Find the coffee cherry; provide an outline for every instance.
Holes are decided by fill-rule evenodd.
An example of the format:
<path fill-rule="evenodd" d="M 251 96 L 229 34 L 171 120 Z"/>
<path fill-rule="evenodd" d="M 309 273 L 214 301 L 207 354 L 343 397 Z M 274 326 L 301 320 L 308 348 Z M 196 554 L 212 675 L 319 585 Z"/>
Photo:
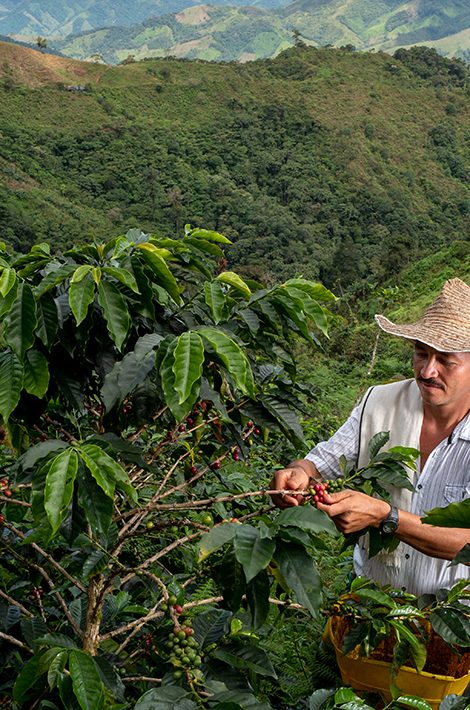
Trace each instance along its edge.
<path fill-rule="evenodd" d="M 177 604 L 174 605 L 174 610 L 176 614 L 181 614 L 183 611 L 183 607 L 181 605 Z"/>
<path fill-rule="evenodd" d="M 238 461 L 240 458 L 240 453 L 238 449 L 234 449 L 232 452 L 232 457 L 234 461 Z"/>
<path fill-rule="evenodd" d="M 146 528 L 149 530 L 153 529 L 155 526 L 154 522 L 150 520 L 146 524 Z"/>
<path fill-rule="evenodd" d="M 168 599 L 168 603 L 172 606 L 173 606 L 177 603 L 177 599 L 176 595 L 172 594 L 174 595 L 170 595 Z"/>
<path fill-rule="evenodd" d="M 184 426 L 186 425 L 183 424 L 179 425 L 178 430 L 180 432 L 184 432 L 186 427 Z"/>
<path fill-rule="evenodd" d="M 190 473 L 193 475 L 197 474 L 198 473 L 198 469 L 197 467 L 193 465 L 190 469 Z"/>
<path fill-rule="evenodd" d="M 212 462 L 211 467 L 213 470 L 219 470 L 221 467 L 221 463 L 219 460 L 214 460 L 216 461 Z"/>
<path fill-rule="evenodd" d="M 314 503 L 324 503 L 324 494 L 328 489 L 328 483 L 326 482 L 324 483 L 315 483 L 309 490 L 312 495 Z"/>
<path fill-rule="evenodd" d="M 261 429 L 259 427 L 255 427 L 253 431 L 254 435 L 259 436 L 261 433 Z"/>

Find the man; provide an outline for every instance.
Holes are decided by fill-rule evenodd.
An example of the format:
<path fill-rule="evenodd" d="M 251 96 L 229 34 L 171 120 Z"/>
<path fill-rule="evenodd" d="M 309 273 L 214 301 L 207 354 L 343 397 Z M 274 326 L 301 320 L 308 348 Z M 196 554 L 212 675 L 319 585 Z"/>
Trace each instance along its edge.
<path fill-rule="evenodd" d="M 422 524 L 421 517 L 425 511 L 470 497 L 470 287 L 458 278 L 445 282 L 440 294 L 416 323 L 398 326 L 379 314 L 375 319 L 383 331 L 414 341 L 413 365 L 414 379 L 371 388 L 347 421 L 328 442 L 320 443 L 302 459 L 297 460 L 274 475 L 273 488 L 291 492 L 272 496 L 274 501 L 281 508 L 298 505 L 305 499 L 295 493 L 307 489 L 314 480 L 340 477 L 339 457 L 343 455 L 361 467 L 367 464 L 367 445 L 370 438 L 381 430 L 391 432 L 387 448 L 397 445 L 411 446 L 421 451 L 415 474 L 410 474 L 415 491 L 391 488 L 391 503 L 354 490 L 346 490 L 328 495 L 317 506 L 333 519 L 338 529 L 344 533 L 357 532 L 370 526 L 392 532 L 402 543 L 392 552 L 381 552 L 369 560 L 366 537 L 362 536 L 354 551 L 354 567 L 357 574 L 417 595 L 434 592 L 439 588 L 450 588 L 457 580 L 470 577 L 469 568 L 462 564 L 450 566 L 449 562 L 470 539 L 470 529 L 443 528 Z"/>

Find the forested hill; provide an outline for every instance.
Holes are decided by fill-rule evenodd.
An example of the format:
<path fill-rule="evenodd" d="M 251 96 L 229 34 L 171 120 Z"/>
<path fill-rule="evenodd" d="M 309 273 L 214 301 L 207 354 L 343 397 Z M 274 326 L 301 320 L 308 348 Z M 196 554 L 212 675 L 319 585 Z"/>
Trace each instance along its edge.
<path fill-rule="evenodd" d="M 367 278 L 379 283 L 415 260 L 458 241 L 468 240 L 470 207 L 468 126 L 470 102 L 468 73 L 461 64 L 422 47 L 395 55 L 297 47 L 275 58 L 242 65 L 176 60 L 154 60 L 113 67 L 67 60 L 9 44 L 0 44 L 0 225 L 3 240 L 22 250 L 44 239 L 60 247 L 88 238 L 105 239 L 134 227 L 174 235 L 187 223 L 219 230 L 234 240 L 227 259 L 248 273 L 267 280 L 300 274 L 344 287 Z"/>

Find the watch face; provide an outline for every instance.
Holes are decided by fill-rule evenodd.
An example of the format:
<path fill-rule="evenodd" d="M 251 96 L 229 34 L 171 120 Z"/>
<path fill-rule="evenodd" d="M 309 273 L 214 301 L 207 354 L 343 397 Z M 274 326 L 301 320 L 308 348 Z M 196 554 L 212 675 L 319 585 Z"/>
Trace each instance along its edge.
<path fill-rule="evenodd" d="M 382 524 L 382 531 L 386 534 L 390 534 L 396 531 L 398 527 L 398 525 L 395 521 L 391 520 L 388 520 Z"/>
<path fill-rule="evenodd" d="M 395 506 L 391 506 L 391 509 L 389 515 L 382 523 L 380 527 L 381 531 L 386 534 L 392 534 L 397 530 L 398 526 L 398 511 Z"/>

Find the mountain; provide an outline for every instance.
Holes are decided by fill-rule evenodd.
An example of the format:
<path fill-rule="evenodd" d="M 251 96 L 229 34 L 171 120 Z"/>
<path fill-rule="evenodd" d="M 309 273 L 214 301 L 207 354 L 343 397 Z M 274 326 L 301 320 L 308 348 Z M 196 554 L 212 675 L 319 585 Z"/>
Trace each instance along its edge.
<path fill-rule="evenodd" d="M 238 7 L 227 7 L 217 4 L 194 6 L 176 13 L 169 13 L 148 19 L 140 24 L 126 27 L 108 27 L 70 37 L 53 45 L 66 55 L 84 59 L 99 53 L 107 62 L 117 63 L 130 55 L 137 59 L 147 57 L 170 56 L 228 61 L 274 56 L 287 47 L 300 42 L 315 46 L 350 46 L 357 49 L 376 49 L 391 51 L 398 47 L 425 44 L 438 47 L 440 52 L 448 56 L 470 57 L 470 7 L 467 0 L 413 0 L 407 3 L 400 0 L 297 0 L 281 8 L 275 9 L 248 6 Z"/>
<path fill-rule="evenodd" d="M 179 235 L 185 223 L 221 231 L 234 242 L 227 255 L 233 264 L 267 283 L 296 274 L 323 280 L 328 285 L 379 284 L 417 259 L 446 247 L 462 245 L 459 258 L 463 263 L 470 232 L 469 70 L 461 61 L 445 59 L 431 49 L 420 47 L 391 55 L 309 47 L 290 48 L 274 58 L 241 64 L 162 59 L 112 66 L 61 58 L 5 42 L 0 45 L 0 231 L 2 240 L 21 250 L 45 239 L 61 249 L 87 239 L 105 240 L 135 227 L 170 236 Z"/>
<path fill-rule="evenodd" d="M 30 41 L 39 35 L 45 37 L 62 37 L 106 26 L 124 26 L 134 25 L 152 16 L 178 12 L 188 7 L 190 0 L 120 0 L 57 0 L 42 0 L 40 4 L 34 0 L 0 0 L 0 34 L 12 36 L 18 39 Z M 251 0 L 250 5 L 264 5 L 268 7 L 279 7 L 286 4 L 289 0 Z M 213 0 L 214 5 L 228 5 L 233 4 L 230 0 Z"/>

